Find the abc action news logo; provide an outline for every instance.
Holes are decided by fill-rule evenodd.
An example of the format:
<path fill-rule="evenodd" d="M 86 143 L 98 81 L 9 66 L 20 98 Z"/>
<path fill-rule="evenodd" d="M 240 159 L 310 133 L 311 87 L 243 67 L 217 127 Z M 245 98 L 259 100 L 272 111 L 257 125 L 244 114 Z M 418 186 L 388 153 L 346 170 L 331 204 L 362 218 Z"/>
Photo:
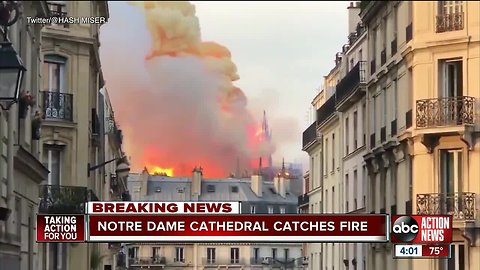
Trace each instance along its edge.
<path fill-rule="evenodd" d="M 391 242 L 396 243 L 452 243 L 452 217 L 443 215 L 433 216 L 422 216 L 418 215 L 414 216 L 397 216 L 393 215 L 391 221 Z"/>

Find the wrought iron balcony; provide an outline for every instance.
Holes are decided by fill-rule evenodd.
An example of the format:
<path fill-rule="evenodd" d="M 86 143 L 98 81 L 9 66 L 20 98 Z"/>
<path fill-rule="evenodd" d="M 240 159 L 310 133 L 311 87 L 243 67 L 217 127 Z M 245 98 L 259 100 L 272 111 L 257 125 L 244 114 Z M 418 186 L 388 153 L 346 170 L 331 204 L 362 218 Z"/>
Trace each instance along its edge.
<path fill-rule="evenodd" d="M 302 144 L 303 148 L 304 148 L 314 142 L 317 138 L 317 124 L 318 123 L 314 122 L 303 132 L 303 139 Z"/>
<path fill-rule="evenodd" d="M 336 86 L 336 104 L 342 103 L 344 100 L 357 90 L 359 85 L 366 82 L 366 70 L 367 66 L 365 61 L 359 61 Z"/>
<path fill-rule="evenodd" d="M 453 31 L 463 30 L 464 26 L 464 14 L 463 12 L 459 12 L 457 13 L 452 13 L 437 15 L 436 18 L 436 32 L 439 33 Z"/>
<path fill-rule="evenodd" d="M 298 206 L 300 206 L 304 205 L 309 204 L 309 196 L 308 194 L 305 194 L 298 196 Z"/>
<path fill-rule="evenodd" d="M 457 97 L 438 98 L 417 100 L 416 103 L 416 124 L 417 128 L 422 128 L 461 125 L 474 125 L 475 105 L 476 101 L 475 98 L 466 96 L 459 96 Z"/>
<path fill-rule="evenodd" d="M 244 258 L 209 258 L 205 257 L 201 259 L 204 265 L 216 266 L 220 266 L 220 265 L 224 266 L 233 265 L 245 265 L 249 262 L 247 261 L 245 261 Z"/>
<path fill-rule="evenodd" d="M 39 213 L 58 214 L 84 214 L 84 204 L 88 201 L 98 201 L 98 199 L 93 192 L 85 187 L 72 186 L 50 185 L 45 185 L 40 187 L 40 196 Z"/>
<path fill-rule="evenodd" d="M 162 256 L 158 256 L 154 257 L 143 257 L 129 258 L 129 266 L 151 266 L 155 265 L 159 266 L 164 265 L 162 266 L 167 265 L 167 261 L 166 257 Z M 171 263 L 174 261 L 172 260 L 170 263 Z"/>
<path fill-rule="evenodd" d="M 322 124 L 328 119 L 335 113 L 335 95 L 334 95 L 328 99 L 317 111 L 317 122 L 319 125 Z"/>
<path fill-rule="evenodd" d="M 459 193 L 450 194 L 442 193 L 417 194 L 416 198 L 417 210 L 417 214 L 422 215 L 452 215 L 454 220 L 472 221 L 476 219 L 478 210 L 477 199 L 477 194 L 469 192 L 463 192 Z"/>
<path fill-rule="evenodd" d="M 47 120 L 55 119 L 69 121 L 73 120 L 73 94 L 62 93 L 49 91 L 43 91 L 43 112 Z"/>

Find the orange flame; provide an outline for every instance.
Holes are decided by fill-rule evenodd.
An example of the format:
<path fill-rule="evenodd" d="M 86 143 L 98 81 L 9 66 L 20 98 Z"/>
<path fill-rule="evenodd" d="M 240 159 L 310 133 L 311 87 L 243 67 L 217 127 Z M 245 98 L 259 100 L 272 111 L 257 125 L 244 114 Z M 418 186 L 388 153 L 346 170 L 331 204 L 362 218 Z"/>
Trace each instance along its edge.
<path fill-rule="evenodd" d="M 173 176 L 174 170 L 173 168 L 164 168 L 157 166 L 152 166 L 148 167 L 147 165 L 147 168 L 150 174 L 153 175 L 158 175 Z"/>

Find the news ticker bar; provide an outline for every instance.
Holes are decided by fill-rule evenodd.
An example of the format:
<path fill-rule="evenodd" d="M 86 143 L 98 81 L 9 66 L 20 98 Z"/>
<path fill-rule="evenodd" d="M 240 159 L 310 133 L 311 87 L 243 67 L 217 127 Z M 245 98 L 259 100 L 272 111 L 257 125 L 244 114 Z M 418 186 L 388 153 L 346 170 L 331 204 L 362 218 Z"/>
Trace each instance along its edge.
<path fill-rule="evenodd" d="M 49 215 L 37 214 L 37 242 L 130 242 L 134 241 L 151 242 L 222 242 L 227 241 L 246 242 L 310 242 L 389 242 L 389 215 L 318 215 L 310 214 L 302 215 L 296 214 L 284 215 L 263 215 L 259 214 L 239 215 L 200 214 L 192 215 Z"/>
<path fill-rule="evenodd" d="M 189 242 L 219 242 L 226 241 L 255 242 L 259 241 L 282 242 L 366 242 L 370 243 L 391 241 L 396 244 L 444 244 L 452 242 L 452 216 L 439 215 L 431 216 L 418 215 L 406 216 L 379 214 L 351 215 L 347 214 L 242 214 L 242 202 L 87 202 L 85 214 L 48 215 L 44 214 L 37 215 L 37 242 L 130 242 L 135 241 L 170 242 L 174 241 Z"/>
<path fill-rule="evenodd" d="M 404 259 L 421 258 L 425 259 L 426 258 L 443 258 L 447 259 L 451 257 L 451 245 L 447 244 L 440 244 L 438 245 L 395 245 L 393 255 L 394 259 Z"/>

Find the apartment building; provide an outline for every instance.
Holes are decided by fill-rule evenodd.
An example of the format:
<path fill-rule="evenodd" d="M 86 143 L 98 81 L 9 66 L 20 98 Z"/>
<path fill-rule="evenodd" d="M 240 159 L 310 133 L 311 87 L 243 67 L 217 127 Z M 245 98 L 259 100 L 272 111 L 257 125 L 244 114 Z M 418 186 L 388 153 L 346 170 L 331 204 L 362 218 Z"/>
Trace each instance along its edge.
<path fill-rule="evenodd" d="M 412 77 L 407 55 L 410 42 L 412 38 L 411 13 L 411 6 L 414 2 L 407 1 L 377 2 L 365 3 L 360 14 L 363 24 L 367 27 L 369 72 L 367 74 L 367 106 L 368 116 L 367 134 L 368 138 L 367 152 L 364 156 L 368 171 L 369 177 L 367 185 L 367 211 L 371 213 L 387 213 L 391 214 L 402 213 L 410 214 L 412 205 L 411 193 L 412 169 L 411 157 L 408 152 L 408 139 L 412 126 Z M 372 244 L 369 249 L 368 264 L 368 269 L 409 269 L 411 261 L 407 260 L 392 260 L 391 245 L 387 244 Z"/>
<path fill-rule="evenodd" d="M 141 174 L 130 174 L 128 185 L 133 201 L 241 201 L 242 213 L 263 214 L 282 214 L 297 213 L 298 194 L 293 194 L 290 188 L 291 181 L 302 181 L 302 179 L 290 179 L 286 173 L 279 173 L 273 181 L 264 181 L 262 175 L 253 175 L 249 178 L 204 179 L 202 168 L 194 168 L 191 178 L 169 177 L 161 175 L 150 175 L 146 169 Z M 304 260 L 301 243 L 189 243 L 132 243 L 127 245 L 127 269 L 134 269 L 148 268 L 153 269 L 249 269 L 271 269 L 275 268 L 288 269 L 304 269 Z"/>
<path fill-rule="evenodd" d="M 479 79 L 480 69 L 480 3 L 476 1 L 429 1 L 412 3 L 412 39 L 409 43 L 407 56 L 413 77 L 413 95 L 410 101 L 414 109 L 413 126 L 411 133 L 411 154 L 413 158 L 413 171 L 412 194 L 416 204 L 412 210 L 419 214 L 447 214 L 453 216 L 454 241 L 451 260 L 427 261 L 413 261 L 414 269 L 480 269 L 480 219 L 479 215 L 480 171 L 479 115 L 480 83 Z"/>
<path fill-rule="evenodd" d="M 95 166 L 104 163 L 104 137 L 102 133 L 104 121 L 100 121 L 99 92 L 104 83 L 99 55 L 99 36 L 100 24 L 51 24 L 43 27 L 41 52 L 42 58 L 42 74 L 39 99 L 44 118 L 40 136 L 40 150 L 43 162 L 50 172 L 41 188 L 39 213 L 82 213 L 84 201 L 104 199 L 105 189 L 105 169 L 101 166 Z M 40 254 L 39 265 L 41 269 L 91 269 L 104 268 L 101 259 L 105 248 L 100 247 L 104 244 L 78 244 L 50 243 L 40 245 Z M 66 17 L 87 17 L 91 16 L 109 18 L 107 1 L 48 1 L 48 6 L 51 16 Z"/>
<path fill-rule="evenodd" d="M 360 21 L 360 6 L 358 2 L 349 4 L 348 11 L 348 32 L 349 34 L 348 43 L 343 46 L 342 50 L 341 73 L 341 79 L 336 86 L 335 99 L 335 107 L 340 119 L 341 133 L 341 161 L 343 165 L 341 167 L 341 177 L 343 177 L 343 212 L 355 214 L 365 213 L 366 199 L 365 186 L 367 175 L 366 166 L 363 157 L 366 153 L 366 91 L 367 55 L 368 51 L 367 42 L 367 33 L 366 29 Z M 366 269 L 366 252 L 367 244 L 345 244 L 343 248 L 343 254 L 342 258 L 343 266 L 347 268 L 351 267 L 357 269 Z"/>
<path fill-rule="evenodd" d="M 100 125 L 100 134 L 103 134 L 101 143 L 103 151 L 100 154 L 100 159 L 107 163 L 103 166 L 104 180 L 105 185 L 103 189 L 104 193 L 102 197 L 104 201 L 130 201 L 127 183 L 127 177 L 122 176 L 117 173 L 117 164 L 111 161 L 120 160 L 126 156 L 123 150 L 123 135 L 118 122 L 116 121 L 113 107 L 110 101 L 109 94 L 105 86 L 100 90 L 99 99 L 99 118 L 104 124 Z M 123 266 L 122 261 L 122 257 L 120 253 L 122 247 L 121 243 L 116 242 L 101 246 L 100 254 L 105 255 L 103 262 L 107 269 L 118 269 Z"/>
<path fill-rule="evenodd" d="M 2 57 L 5 57 L 5 51 L 8 46 L 2 42 L 10 42 L 26 69 L 23 75 L 18 102 L 6 104 L 5 99 L 1 101 L 2 109 L 0 113 L 0 243 L 0 268 L 16 270 L 23 269 L 30 270 L 35 268 L 38 257 L 37 246 L 35 239 L 35 222 L 38 205 L 39 184 L 47 178 L 49 170 L 40 162 L 39 145 L 37 134 L 41 119 L 36 113 L 39 109 L 39 95 L 38 90 L 42 80 L 39 75 L 40 61 L 41 32 L 42 25 L 28 23 L 27 17 L 48 16 L 47 2 L 43 1 L 25 1 L 14 3 L 5 1 L 0 3 L 0 11 L 3 20 L 10 17 L 13 24 L 7 27 L 0 27 L 0 37 L 2 44 Z M 7 94 L 9 83 L 10 74 L 2 74 L 0 81 L 2 97 Z"/>

